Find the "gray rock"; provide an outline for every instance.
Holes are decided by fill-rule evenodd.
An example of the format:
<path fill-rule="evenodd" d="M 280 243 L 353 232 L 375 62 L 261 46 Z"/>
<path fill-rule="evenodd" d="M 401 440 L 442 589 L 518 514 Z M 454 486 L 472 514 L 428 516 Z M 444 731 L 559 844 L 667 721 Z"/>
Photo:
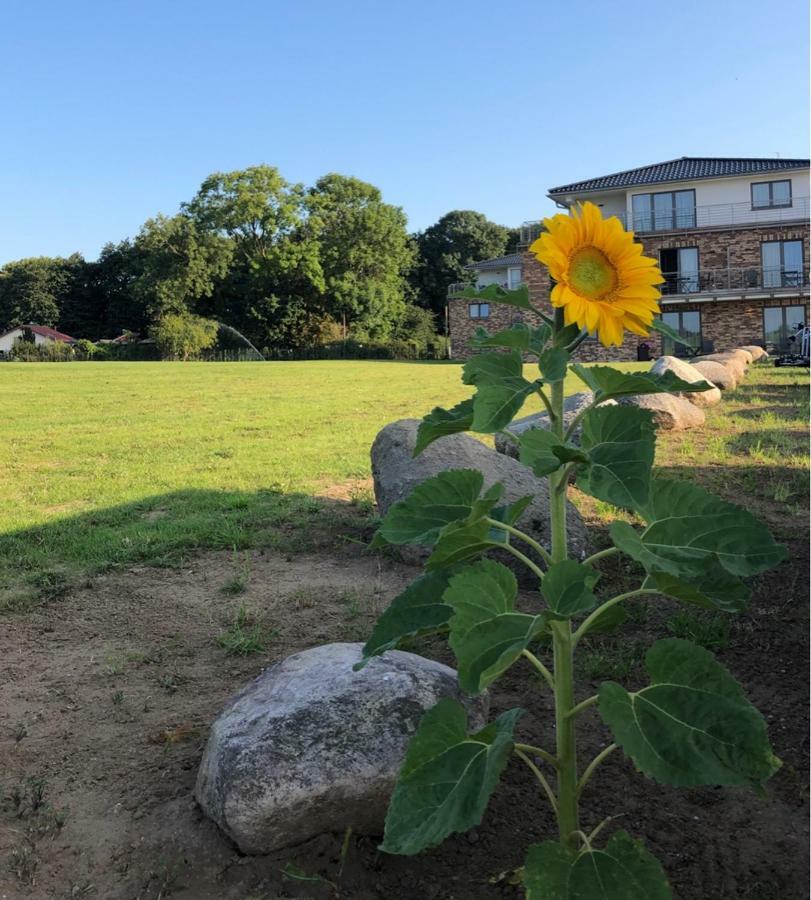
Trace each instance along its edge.
<path fill-rule="evenodd" d="M 658 429 L 663 431 L 672 430 L 683 430 L 702 426 L 706 420 L 703 410 L 681 397 L 665 393 L 655 393 L 622 398 L 620 404 L 634 406 L 651 411 Z"/>
<path fill-rule="evenodd" d="M 710 384 L 706 377 L 689 363 L 672 356 L 661 356 L 652 364 L 650 372 L 661 375 L 668 371 L 672 371 L 674 375 L 691 384 L 698 382 Z M 697 406 L 703 408 L 714 405 L 720 402 L 721 398 L 720 390 L 713 386 L 708 390 L 701 392 L 683 392 L 676 395 Z"/>
<path fill-rule="evenodd" d="M 692 362 L 692 366 L 718 388 L 721 390 L 733 390 L 737 387 L 738 381 L 735 371 L 720 362 L 711 360 L 702 360 Z"/>
<path fill-rule="evenodd" d="M 296 653 L 266 671 L 230 700 L 212 727 L 198 774 L 195 796 L 203 811 L 247 854 L 264 854 L 326 832 L 344 832 L 349 827 L 360 834 L 382 834 L 387 807 L 408 743 L 425 711 L 445 696 L 462 700 L 454 669 L 409 653 L 394 650 L 372 660 L 362 671 L 354 672 L 352 666 L 361 659 L 362 643 L 333 643 Z M 486 721 L 487 701 L 482 697 L 464 700 L 470 712 L 470 729 L 482 728 Z"/>
<path fill-rule="evenodd" d="M 752 357 L 752 362 L 757 362 L 764 359 L 768 359 L 769 355 L 765 349 L 758 345 L 746 345 L 738 349 L 740 349 L 749 352 Z"/>
<path fill-rule="evenodd" d="M 592 403 L 594 395 L 592 391 L 586 391 L 567 396 L 564 401 L 564 427 L 568 428 L 572 420 Z M 531 428 L 538 428 L 549 429 L 551 423 L 547 412 L 539 412 L 514 421 L 505 429 L 518 437 Z M 498 433 L 495 437 L 495 446 L 497 451 L 516 459 L 518 458 L 518 444 Z M 578 444 L 580 431 L 578 426 L 573 436 L 573 442 Z M 617 405 L 615 400 L 607 400 L 602 405 Z"/>
<path fill-rule="evenodd" d="M 441 472 L 453 469 L 474 469 L 483 473 L 485 489 L 498 481 L 505 485 L 505 504 L 531 494 L 534 498 L 517 523 L 517 527 L 525 531 L 546 548 L 550 547 L 549 496 L 547 480 L 536 477 L 529 469 L 516 460 L 496 452 L 468 434 L 450 435 L 435 441 L 416 458 L 412 456 L 418 424 L 417 420 L 405 419 L 388 424 L 376 437 L 371 450 L 371 456 L 375 495 L 380 513 L 384 515 L 393 503 L 406 498 L 416 486 Z M 570 557 L 581 558 L 588 555 L 589 543 L 587 531 L 578 511 L 569 503 L 567 507 L 567 523 Z M 512 568 L 524 584 L 536 586 L 526 568 L 507 552 L 497 552 L 494 556 Z M 423 561 L 429 552 L 426 548 L 400 547 L 404 560 L 417 563 Z M 533 550 L 521 548 L 526 554 L 537 561 Z"/>
<path fill-rule="evenodd" d="M 724 352 L 697 357 L 692 363 L 709 361 L 718 363 L 727 367 L 734 376 L 738 384 L 745 377 L 747 366 L 746 361 L 739 355 L 734 354 L 730 352 Z"/>

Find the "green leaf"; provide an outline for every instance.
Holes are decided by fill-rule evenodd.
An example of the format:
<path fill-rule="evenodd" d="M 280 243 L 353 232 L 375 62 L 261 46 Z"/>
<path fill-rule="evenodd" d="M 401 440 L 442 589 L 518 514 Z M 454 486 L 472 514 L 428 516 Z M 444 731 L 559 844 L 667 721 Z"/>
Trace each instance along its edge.
<path fill-rule="evenodd" d="M 534 498 L 533 495 L 527 495 L 519 499 L 508 505 L 494 508 L 489 512 L 489 517 L 503 523 L 512 526 L 518 521 L 525 510 L 531 503 Z"/>
<path fill-rule="evenodd" d="M 448 586 L 452 572 L 447 569 L 424 574 L 411 583 L 405 590 L 394 599 L 378 619 L 371 636 L 364 647 L 361 662 L 355 666 L 356 670 L 363 668 L 371 658 L 397 646 L 402 638 L 433 633 L 444 629 L 453 613 L 452 608 L 443 602 L 442 596 Z"/>
<path fill-rule="evenodd" d="M 554 347 L 546 350 L 540 355 L 539 362 L 539 368 L 544 380 L 548 382 L 555 382 L 563 380 L 566 376 L 567 368 L 570 357 L 569 353 L 563 349 L 558 347 Z"/>
<path fill-rule="evenodd" d="M 391 854 L 412 855 L 439 844 L 452 833 L 466 831 L 480 823 L 487 804 L 512 751 L 512 736 L 515 723 L 523 711 L 514 709 L 504 713 L 478 733 L 467 736 L 467 717 L 464 707 L 457 701 L 445 698 L 423 716 L 418 729 L 407 750 L 405 759 L 387 814 L 384 839 L 380 849 Z"/>
<path fill-rule="evenodd" d="M 491 335 L 484 329 L 479 326 L 471 343 L 476 349 L 494 347 L 513 348 L 518 350 L 539 354 L 548 340 L 552 330 L 546 325 L 542 325 L 536 328 L 531 328 L 523 323 L 516 323 L 509 328 Z"/>
<path fill-rule="evenodd" d="M 540 428 L 529 428 L 519 436 L 519 458 L 522 463 L 531 469 L 537 476 L 542 477 L 556 471 L 562 464 L 571 460 L 586 460 L 587 458 L 578 447 L 572 444 L 561 442 L 561 438 L 548 429 Z"/>
<path fill-rule="evenodd" d="M 675 786 L 760 784 L 776 771 L 780 764 L 772 752 L 762 716 L 747 700 L 740 685 L 708 651 L 687 641 L 673 638 L 659 641 L 646 654 L 646 664 L 652 684 L 632 694 L 618 684 L 606 681 L 599 689 L 599 711 L 613 732 L 615 739 L 639 770 L 661 783 Z"/>
<path fill-rule="evenodd" d="M 464 364 L 462 379 L 464 383 L 475 385 L 478 389 L 474 399 L 474 412 L 472 430 L 481 433 L 495 433 L 511 422 L 529 395 L 537 389 L 538 383 L 527 381 L 523 376 L 523 360 L 520 352 L 514 349 L 507 352 L 484 353 L 473 357 Z"/>
<path fill-rule="evenodd" d="M 495 484 L 481 499 L 480 494 L 483 483 L 483 475 L 475 470 L 460 469 L 446 471 L 418 485 L 406 499 L 393 504 L 381 523 L 378 533 L 388 543 L 399 545 L 406 544 L 434 544 L 442 531 L 448 524 L 482 517 L 497 503 L 504 488 Z"/>
<path fill-rule="evenodd" d="M 425 565 L 428 571 L 449 566 L 473 558 L 490 549 L 502 546 L 507 542 L 506 533 L 488 525 L 484 518 L 473 522 L 452 522 L 440 533 L 433 550 Z"/>
<path fill-rule="evenodd" d="M 452 578 L 442 600 L 453 608 L 454 614 L 450 621 L 450 644 L 457 658 L 459 685 L 468 693 L 477 694 L 486 688 L 519 658 L 522 653 L 545 627 L 544 618 L 516 612 L 517 585 L 515 577 L 507 567 L 495 561 L 485 559 L 467 568 Z"/>
<path fill-rule="evenodd" d="M 557 347 L 564 348 L 573 342 L 581 333 L 581 328 L 577 324 L 573 323 L 559 330 L 555 338 L 555 346 Z"/>
<path fill-rule="evenodd" d="M 603 401 L 608 398 L 665 392 L 670 393 L 696 392 L 710 389 L 712 385 L 705 381 L 690 383 L 679 378 L 669 370 L 660 375 L 649 372 L 625 372 L 606 366 L 597 365 L 587 367 L 580 364 L 572 364 L 571 368 L 577 375 L 595 394 L 595 404 Z"/>
<path fill-rule="evenodd" d="M 574 860 L 560 843 L 548 841 L 532 845 L 528 851 L 523 874 L 527 900 L 671 900 L 672 896 L 666 877 L 659 863 L 644 847 L 642 842 L 634 840 L 624 830 L 613 834 L 604 849 L 584 849 Z"/>
<path fill-rule="evenodd" d="M 467 431 L 471 428 L 473 420 L 473 398 L 468 398 L 449 410 L 440 407 L 436 407 L 424 417 L 418 428 L 416 444 L 413 453 L 414 457 L 418 456 L 422 451 L 434 441 L 441 437 Z"/>
<path fill-rule="evenodd" d="M 691 347 L 693 346 L 690 341 L 681 336 L 675 329 L 665 323 L 659 318 L 655 318 L 651 325 L 651 329 L 660 333 L 666 336 L 676 343 L 684 346 Z"/>
<path fill-rule="evenodd" d="M 515 417 L 522 407 L 528 396 L 537 390 L 537 384 L 528 381 L 522 377 L 512 377 L 501 381 L 480 385 L 474 398 L 474 414 L 472 430 L 479 433 L 492 434 L 504 429 Z"/>
<path fill-rule="evenodd" d="M 785 547 L 776 544 L 767 528 L 746 510 L 715 497 L 696 485 L 688 482 L 663 479 L 652 479 L 649 501 L 638 510 L 648 524 L 642 532 L 637 532 L 625 522 L 613 522 L 610 527 L 610 533 L 616 546 L 639 562 L 650 572 L 664 572 L 691 581 L 705 579 L 711 560 L 716 559 L 731 575 L 748 576 L 760 573 L 780 562 L 786 555 Z"/>
<path fill-rule="evenodd" d="M 591 409 L 584 415 L 581 436 L 581 447 L 588 454 L 589 465 L 578 473 L 577 487 L 589 495 L 622 508 L 637 509 L 648 501 L 651 472 L 655 450 L 655 431 L 652 415 L 649 411 L 631 407 L 605 406 Z"/>
<path fill-rule="evenodd" d="M 508 305 L 527 310 L 534 310 L 529 300 L 529 292 L 526 285 L 521 285 L 513 290 L 507 290 L 497 285 L 489 285 L 479 290 L 472 286 L 461 291 L 457 296 L 464 298 Z"/>
<path fill-rule="evenodd" d="M 716 559 L 711 558 L 705 561 L 703 574 L 692 576 L 691 581 L 684 581 L 669 573 L 658 572 L 651 573 L 646 580 L 645 587 L 653 587 L 664 595 L 688 603 L 708 608 L 713 608 L 732 613 L 739 613 L 745 608 L 751 593 L 743 582 L 726 571 Z"/>
<path fill-rule="evenodd" d="M 612 606 L 608 606 L 594 618 L 588 628 L 587 634 L 590 635 L 610 633 L 616 630 L 628 618 L 628 614 L 621 604 L 616 604 Z"/>
<path fill-rule="evenodd" d="M 542 583 L 542 592 L 550 610 L 560 617 L 567 618 L 578 615 L 595 607 L 597 600 L 592 591 L 600 576 L 593 568 L 573 560 L 566 560 L 552 564 L 548 569 Z"/>

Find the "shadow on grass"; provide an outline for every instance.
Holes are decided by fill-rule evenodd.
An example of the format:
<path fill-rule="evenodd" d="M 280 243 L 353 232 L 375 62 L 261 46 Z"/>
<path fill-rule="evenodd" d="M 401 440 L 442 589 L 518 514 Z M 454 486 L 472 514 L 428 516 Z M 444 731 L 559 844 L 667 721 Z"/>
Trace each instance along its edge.
<path fill-rule="evenodd" d="M 365 542 L 371 538 L 372 507 L 367 503 L 269 491 L 258 492 L 187 490 L 149 497 L 142 500 L 61 519 L 40 526 L 0 535 L 0 611 L 22 610 L 38 602 L 53 599 L 94 574 L 113 568 L 139 564 L 166 566 L 179 565 L 187 555 L 203 550 L 266 548 L 292 554 L 353 541 Z"/>

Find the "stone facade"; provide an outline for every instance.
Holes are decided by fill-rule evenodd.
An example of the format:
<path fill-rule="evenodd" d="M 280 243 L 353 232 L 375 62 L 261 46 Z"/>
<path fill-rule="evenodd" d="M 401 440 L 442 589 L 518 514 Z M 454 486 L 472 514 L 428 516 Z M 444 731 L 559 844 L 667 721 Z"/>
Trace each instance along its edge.
<path fill-rule="evenodd" d="M 761 243 L 769 241 L 803 240 L 804 264 L 807 273 L 809 257 L 809 225 L 773 224 L 768 225 L 715 229 L 693 229 L 688 231 L 648 234 L 640 237 L 647 255 L 657 256 L 661 249 L 698 248 L 699 271 L 752 268 L 759 271 L 761 265 Z M 716 350 L 747 344 L 763 344 L 763 307 L 800 306 L 806 307 L 806 322 L 809 318 L 807 292 L 797 291 L 796 295 L 770 298 L 717 300 L 692 303 L 683 298 L 669 302 L 667 296 L 663 297 L 662 311 L 700 311 L 702 339 L 713 343 Z M 491 304 L 489 319 L 473 319 L 469 317 L 469 301 L 460 297 L 449 301 L 449 322 L 452 357 L 463 359 L 471 355 L 470 340 L 479 325 L 492 333 L 522 321 L 537 325 L 537 317 L 514 308 Z M 605 348 L 597 340 L 588 340 L 581 345 L 575 355 L 581 361 L 636 360 L 641 344 L 647 344 L 652 359 L 661 354 L 661 340 L 656 332 L 647 337 L 628 334 L 620 348 Z M 552 311 L 549 301 L 550 281 L 547 270 L 525 249 L 522 255 L 522 275 L 533 303 L 546 312 Z M 752 294 L 762 294 L 763 290 L 751 290 Z"/>

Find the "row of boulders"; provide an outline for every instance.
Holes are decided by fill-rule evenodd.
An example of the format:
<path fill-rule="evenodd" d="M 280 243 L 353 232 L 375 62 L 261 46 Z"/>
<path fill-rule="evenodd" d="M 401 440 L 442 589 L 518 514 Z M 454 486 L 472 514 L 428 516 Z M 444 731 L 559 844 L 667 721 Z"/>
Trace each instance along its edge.
<path fill-rule="evenodd" d="M 713 386 L 709 390 L 698 392 L 648 394 L 622 398 L 618 403 L 635 406 L 651 411 L 659 430 L 683 430 L 702 426 L 705 422 L 704 409 L 721 402 L 721 392 L 735 388 L 745 375 L 748 364 L 768 357 L 766 351 L 758 346 L 749 346 L 693 358 L 689 361 L 670 356 L 658 357 L 649 370 L 659 375 L 671 370 L 674 375 L 690 383 L 705 382 Z M 585 391 L 570 396 L 565 400 L 564 419 L 567 428 L 570 421 L 593 402 L 593 392 Z M 549 416 L 544 411 L 514 421 L 507 430 L 517 436 L 532 428 L 549 428 Z M 515 459 L 518 454 L 517 444 L 506 436 L 497 435 L 495 439 L 496 450 Z M 609 400 L 605 404 L 612 404 L 617 401 Z"/>
<path fill-rule="evenodd" d="M 454 670 L 410 653 L 390 651 L 356 672 L 353 667 L 361 658 L 362 644 L 338 644 L 316 647 L 293 655 L 267 670 L 228 703 L 212 727 L 198 775 L 195 795 L 202 809 L 246 853 L 267 853 L 325 832 L 381 834 L 388 802 L 408 743 L 424 712 L 444 696 L 459 699 L 467 706 L 472 730 L 484 725 L 488 700 L 461 697 Z M 371 452 L 375 494 L 381 515 L 427 479 L 449 469 L 470 468 L 483 473 L 485 488 L 499 481 L 505 486 L 505 504 L 532 494 L 533 498 L 517 525 L 548 548 L 550 544 L 548 483 L 513 458 L 515 443 L 496 437 L 496 451 L 465 433 L 443 437 L 413 458 L 418 421 L 402 420 L 387 425 L 376 437 Z M 689 363 L 672 357 L 660 357 L 651 368 L 655 372 L 671 371 L 685 381 L 710 381 L 713 390 L 681 396 L 645 395 L 621 400 L 652 410 L 661 428 L 691 428 L 704 422 L 704 407 L 720 401 L 721 391 L 736 387 L 749 363 L 766 355 L 760 347 L 748 347 L 702 357 Z M 573 556 L 582 558 L 589 552 L 587 530 L 577 510 L 569 503 L 567 515 L 570 546 Z M 590 391 L 566 399 L 566 423 L 593 401 Z M 515 434 L 549 424 L 545 413 L 518 420 L 509 427 Z M 525 579 L 528 571 L 506 552 L 501 559 Z M 407 548 L 406 559 L 419 563 L 428 552 Z"/>

